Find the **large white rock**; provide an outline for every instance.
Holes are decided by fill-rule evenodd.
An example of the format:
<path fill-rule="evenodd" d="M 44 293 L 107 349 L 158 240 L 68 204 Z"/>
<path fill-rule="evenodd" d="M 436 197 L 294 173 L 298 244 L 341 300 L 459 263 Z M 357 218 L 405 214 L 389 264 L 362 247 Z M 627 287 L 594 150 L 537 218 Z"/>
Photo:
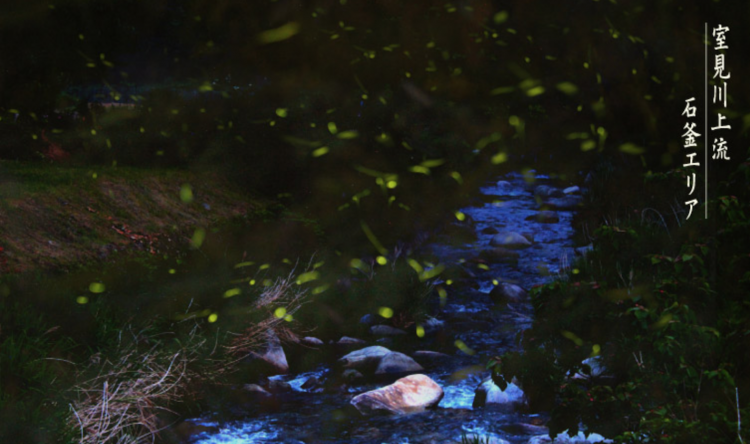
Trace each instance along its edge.
<path fill-rule="evenodd" d="M 525 237 L 517 232 L 504 231 L 497 234 L 491 239 L 490 245 L 496 247 L 501 247 L 513 249 L 520 249 L 529 247 L 533 244 Z"/>
<path fill-rule="evenodd" d="M 371 346 L 349 353 L 338 360 L 339 364 L 346 368 L 355 368 L 357 369 L 369 367 L 375 368 L 383 357 L 391 352 L 389 349 L 381 346 Z"/>
<path fill-rule="evenodd" d="M 518 386 L 513 383 L 509 383 L 505 391 L 501 390 L 489 377 L 479 385 L 475 391 L 475 395 L 472 406 L 474 408 L 486 406 L 488 404 L 511 405 L 524 402 L 524 393 Z"/>
<path fill-rule="evenodd" d="M 414 373 L 424 371 L 424 368 L 410 357 L 402 353 L 396 352 L 392 352 L 382 357 L 374 374 L 379 376 L 396 375 L 401 375 L 409 373 Z"/>
<path fill-rule="evenodd" d="M 402 414 L 419 411 L 438 405 L 444 394 L 442 388 L 429 377 L 422 374 L 418 374 L 402 378 L 390 385 L 355 396 L 350 402 L 362 415 L 370 415 L 383 413 L 390 414 Z"/>

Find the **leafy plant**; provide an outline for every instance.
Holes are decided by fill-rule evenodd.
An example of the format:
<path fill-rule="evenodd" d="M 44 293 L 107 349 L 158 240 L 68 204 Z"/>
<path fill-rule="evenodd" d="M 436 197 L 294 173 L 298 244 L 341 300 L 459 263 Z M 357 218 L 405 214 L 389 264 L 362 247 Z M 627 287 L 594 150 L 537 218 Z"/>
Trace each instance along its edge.
<path fill-rule="evenodd" d="M 662 228 L 641 220 L 609 221 L 594 232 L 594 251 L 574 264 L 568 279 L 539 286 L 530 291 L 536 317 L 533 327 L 519 338 L 524 351 L 507 353 L 489 362 L 495 382 L 501 387 L 514 376 L 521 381 L 532 408 L 551 411 L 550 432 L 553 436 L 566 429 L 576 434 L 581 423 L 590 431 L 614 438 L 619 442 L 656 442 L 673 443 L 742 441 L 741 418 L 750 414 L 747 401 L 750 390 L 750 380 L 745 376 L 750 364 L 746 352 L 750 335 L 750 305 L 746 297 L 750 288 L 747 271 L 750 246 L 746 236 L 738 238 L 735 233 L 745 227 L 750 210 L 746 189 L 743 196 L 722 196 L 713 202 L 715 223 L 697 221 L 670 228 L 673 242 L 665 243 L 655 239 Z M 602 373 L 592 371 L 591 359 L 596 359 L 604 369 Z"/>

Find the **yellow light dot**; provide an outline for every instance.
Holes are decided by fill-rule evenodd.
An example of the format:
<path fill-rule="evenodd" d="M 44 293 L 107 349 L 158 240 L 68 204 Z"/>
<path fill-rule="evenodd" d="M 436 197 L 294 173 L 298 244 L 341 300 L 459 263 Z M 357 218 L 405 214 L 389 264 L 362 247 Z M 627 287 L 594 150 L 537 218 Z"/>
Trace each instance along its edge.
<path fill-rule="evenodd" d="M 453 281 L 450 279 L 449 278 L 446 282 L 446 285 L 452 285 Z"/>
<path fill-rule="evenodd" d="M 254 286 L 256 283 L 257 282 L 253 279 L 249 281 L 249 285 L 252 286 Z"/>
<path fill-rule="evenodd" d="M 376 258 L 376 262 L 380 265 L 386 265 L 388 261 L 387 260 L 384 256 L 379 256 Z"/>
<path fill-rule="evenodd" d="M 293 316 L 289 314 L 287 314 L 283 319 L 287 322 L 291 322 L 293 320 Z"/>
<path fill-rule="evenodd" d="M 597 355 L 600 353 L 601 349 L 600 345 L 598 344 L 594 344 L 592 347 L 592 355 Z"/>
<path fill-rule="evenodd" d="M 101 283 L 96 282 L 92 282 L 89 287 L 89 291 L 96 294 L 99 293 L 103 293 L 105 290 L 105 285 Z"/>
<path fill-rule="evenodd" d="M 460 221 L 464 221 L 466 218 L 465 214 L 459 211 L 455 213 L 455 217 Z"/>
<path fill-rule="evenodd" d="M 416 335 L 421 338 L 425 336 L 425 332 L 424 328 L 420 325 L 416 327 Z"/>
<path fill-rule="evenodd" d="M 76 298 L 76 302 L 79 304 L 84 304 L 88 303 L 88 298 L 84 296 L 80 296 Z"/>
<path fill-rule="evenodd" d="M 180 190 L 180 199 L 185 203 L 189 203 L 193 201 L 194 197 L 191 185 L 187 184 L 183 184 Z"/>
<path fill-rule="evenodd" d="M 499 285 L 499 284 L 498 280 L 494 280 L 492 282 L 494 286 L 495 284 L 495 286 Z"/>
<path fill-rule="evenodd" d="M 572 270 L 572 273 L 575 274 L 579 274 L 580 272 L 580 270 L 576 268 Z"/>
<path fill-rule="evenodd" d="M 283 318 L 286 316 L 287 312 L 287 311 L 284 307 L 280 307 L 275 310 L 274 315 L 278 318 Z"/>
<path fill-rule="evenodd" d="M 241 294 L 241 290 L 238 288 L 228 289 L 224 294 L 224 298 L 229 298 Z"/>
<path fill-rule="evenodd" d="M 92 129 L 91 132 L 92 135 L 96 135 L 96 130 L 94 129 Z"/>
<path fill-rule="evenodd" d="M 390 181 L 388 181 L 387 184 L 386 184 L 389 189 L 393 189 L 397 187 L 398 183 L 396 181 L 392 180 Z"/>
<path fill-rule="evenodd" d="M 391 318 L 393 315 L 393 311 L 391 308 L 387 307 L 380 307 L 378 311 L 379 315 L 387 319 L 387 318 Z"/>
<path fill-rule="evenodd" d="M 175 274 L 176 272 L 176 270 L 174 269 L 170 269 L 169 272 L 169 274 Z"/>
<path fill-rule="evenodd" d="M 208 322 L 210 323 L 214 323 L 218 319 L 218 315 L 215 313 L 208 315 Z"/>

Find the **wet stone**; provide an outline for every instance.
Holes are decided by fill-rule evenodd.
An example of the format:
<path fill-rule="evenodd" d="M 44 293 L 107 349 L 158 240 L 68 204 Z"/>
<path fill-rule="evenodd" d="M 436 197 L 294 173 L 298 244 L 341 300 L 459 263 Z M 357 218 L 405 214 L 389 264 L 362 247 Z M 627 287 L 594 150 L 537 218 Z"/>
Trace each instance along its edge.
<path fill-rule="evenodd" d="M 406 333 L 405 331 L 397 328 L 385 325 L 375 325 L 370 328 L 370 333 L 374 335 L 381 336 L 388 336 L 405 335 Z"/>

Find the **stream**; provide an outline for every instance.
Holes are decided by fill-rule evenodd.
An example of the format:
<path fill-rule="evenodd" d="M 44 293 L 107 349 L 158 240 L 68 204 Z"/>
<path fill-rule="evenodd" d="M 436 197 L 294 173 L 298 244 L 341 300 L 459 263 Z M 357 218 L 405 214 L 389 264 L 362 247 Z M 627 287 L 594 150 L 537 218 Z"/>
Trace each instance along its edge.
<path fill-rule="evenodd" d="M 568 196 L 552 200 L 564 201 L 553 214 L 557 217 L 544 224 L 534 218 L 540 208 L 534 194 L 534 186 L 553 184 L 548 176 L 536 175 L 532 185 L 521 173 L 511 173 L 480 189 L 485 199 L 461 211 L 472 221 L 477 240 L 464 243 L 443 239 L 429 245 L 428 252 L 447 267 L 462 266 L 473 281 L 470 285 L 443 285 L 449 291 L 444 305 L 433 315 L 444 323 L 440 330 L 423 338 L 410 337 L 388 338 L 366 337 L 367 345 L 381 345 L 410 356 L 415 350 L 428 350 L 448 354 L 423 371 L 443 388 L 444 395 L 437 408 L 407 415 L 363 417 L 348 404 L 355 395 L 387 385 L 372 383 L 348 386 L 345 390 L 332 393 L 314 385 L 309 389 L 302 386 L 312 377 L 325 382 L 338 371 L 334 365 L 325 365 L 309 372 L 276 376 L 269 379 L 287 382 L 292 389 L 280 397 L 280 404 L 276 409 L 248 411 L 244 417 L 228 419 L 210 415 L 189 420 L 204 431 L 193 435 L 190 441 L 198 444 L 295 443 L 385 443 L 392 444 L 461 442 L 461 435 L 495 438 L 494 442 L 527 443 L 533 436 L 546 434 L 544 414 L 524 413 L 522 408 L 493 404 L 483 407 L 472 408 L 476 389 L 490 373 L 483 368 L 488 358 L 516 348 L 516 335 L 531 326 L 532 308 L 527 295 L 521 302 L 500 307 L 488 296 L 496 281 L 513 283 L 527 290 L 555 278 L 572 260 L 574 253 L 571 202 L 581 198 Z M 531 247 L 519 250 L 517 263 L 487 262 L 482 265 L 472 260 L 480 251 L 488 249 L 494 230 L 517 232 L 534 239 Z M 456 340 L 462 341 L 470 350 L 457 348 Z"/>

